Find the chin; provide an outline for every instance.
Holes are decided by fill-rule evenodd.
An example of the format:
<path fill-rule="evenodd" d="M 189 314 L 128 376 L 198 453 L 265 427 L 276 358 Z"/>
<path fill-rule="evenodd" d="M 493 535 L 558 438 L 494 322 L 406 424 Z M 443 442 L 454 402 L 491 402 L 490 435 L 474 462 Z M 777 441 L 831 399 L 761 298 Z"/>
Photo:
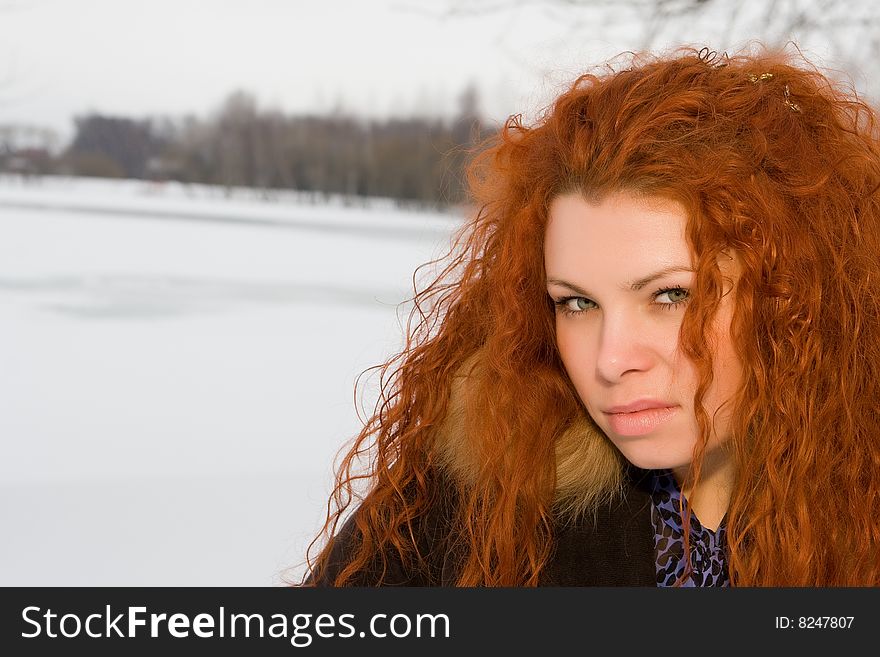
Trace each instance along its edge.
<path fill-rule="evenodd" d="M 675 455 L 651 453 L 647 453 L 641 450 L 635 450 L 631 449 L 623 450 L 617 447 L 625 459 L 633 465 L 644 470 L 662 470 L 676 468 L 686 465 L 691 462 L 691 456 L 683 457 L 676 457 Z"/>

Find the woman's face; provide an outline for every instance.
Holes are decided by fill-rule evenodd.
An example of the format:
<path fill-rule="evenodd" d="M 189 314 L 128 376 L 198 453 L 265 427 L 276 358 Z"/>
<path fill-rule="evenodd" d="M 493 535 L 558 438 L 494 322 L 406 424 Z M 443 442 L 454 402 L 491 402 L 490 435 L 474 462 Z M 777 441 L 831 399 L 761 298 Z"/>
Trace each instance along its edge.
<path fill-rule="evenodd" d="M 630 462 L 644 469 L 679 468 L 690 464 L 699 433 L 692 402 L 698 381 L 694 365 L 678 349 L 679 330 L 693 280 L 692 259 L 685 235 L 686 217 L 683 207 L 673 201 L 657 198 L 644 199 L 622 194 L 606 196 L 600 203 L 587 202 L 580 194 L 567 194 L 553 200 L 545 240 L 545 267 L 548 293 L 556 304 L 556 330 L 558 346 L 565 368 L 591 417 Z M 741 364 L 729 337 L 733 294 L 729 293 L 738 275 L 737 261 L 726 256 L 718 262 L 727 282 L 715 325 L 714 380 L 703 401 L 710 419 L 715 418 L 707 456 L 729 436 L 730 405 L 721 406 L 733 395 L 741 380 Z"/>

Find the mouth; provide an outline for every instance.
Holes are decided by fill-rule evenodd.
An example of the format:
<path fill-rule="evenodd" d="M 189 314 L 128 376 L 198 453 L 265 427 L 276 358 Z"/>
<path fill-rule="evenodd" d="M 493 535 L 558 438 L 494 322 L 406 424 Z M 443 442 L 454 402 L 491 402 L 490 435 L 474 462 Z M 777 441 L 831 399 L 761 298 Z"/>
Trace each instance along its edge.
<path fill-rule="evenodd" d="M 658 408 L 667 408 L 677 406 L 677 404 L 673 402 L 651 398 L 642 398 L 628 403 L 614 406 L 602 410 L 607 414 L 616 414 L 629 413 Z"/>
<path fill-rule="evenodd" d="M 678 406 L 654 406 L 638 410 L 619 412 L 604 412 L 613 430 L 617 435 L 626 436 L 644 435 L 651 432 L 672 419 L 679 410 Z"/>

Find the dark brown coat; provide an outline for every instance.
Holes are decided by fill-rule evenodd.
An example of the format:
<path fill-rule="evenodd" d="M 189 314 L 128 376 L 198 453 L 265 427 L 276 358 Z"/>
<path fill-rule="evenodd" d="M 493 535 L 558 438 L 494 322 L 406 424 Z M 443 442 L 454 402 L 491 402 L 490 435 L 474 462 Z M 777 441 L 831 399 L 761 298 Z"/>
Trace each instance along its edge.
<path fill-rule="evenodd" d="M 644 471 L 630 468 L 625 482 L 623 498 L 614 503 L 599 506 L 595 515 L 585 515 L 555 527 L 552 557 L 539 578 L 540 586 L 656 586 L 653 527 L 650 514 L 651 500 Z M 424 560 L 416 566 L 405 567 L 397 555 L 386 555 L 384 578 L 380 558 L 350 581 L 350 586 L 375 586 L 381 581 L 384 586 L 455 586 L 462 555 L 455 548 L 456 541 L 448 529 L 452 524 L 447 510 L 438 507 L 415 526 L 415 538 Z M 328 568 L 313 584 L 320 586 L 331 586 L 336 575 L 349 560 L 358 540 L 356 524 L 350 519 L 340 531 L 332 548 Z"/>

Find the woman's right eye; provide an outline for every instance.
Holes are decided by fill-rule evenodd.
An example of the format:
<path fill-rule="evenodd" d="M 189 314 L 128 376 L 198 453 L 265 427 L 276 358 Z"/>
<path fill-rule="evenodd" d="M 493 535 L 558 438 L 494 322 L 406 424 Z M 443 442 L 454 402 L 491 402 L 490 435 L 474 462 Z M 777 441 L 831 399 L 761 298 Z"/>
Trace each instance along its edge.
<path fill-rule="evenodd" d="M 558 311 L 564 314 L 579 314 L 592 309 L 595 305 L 595 303 L 589 299 L 584 297 L 567 297 L 554 301 Z"/>

